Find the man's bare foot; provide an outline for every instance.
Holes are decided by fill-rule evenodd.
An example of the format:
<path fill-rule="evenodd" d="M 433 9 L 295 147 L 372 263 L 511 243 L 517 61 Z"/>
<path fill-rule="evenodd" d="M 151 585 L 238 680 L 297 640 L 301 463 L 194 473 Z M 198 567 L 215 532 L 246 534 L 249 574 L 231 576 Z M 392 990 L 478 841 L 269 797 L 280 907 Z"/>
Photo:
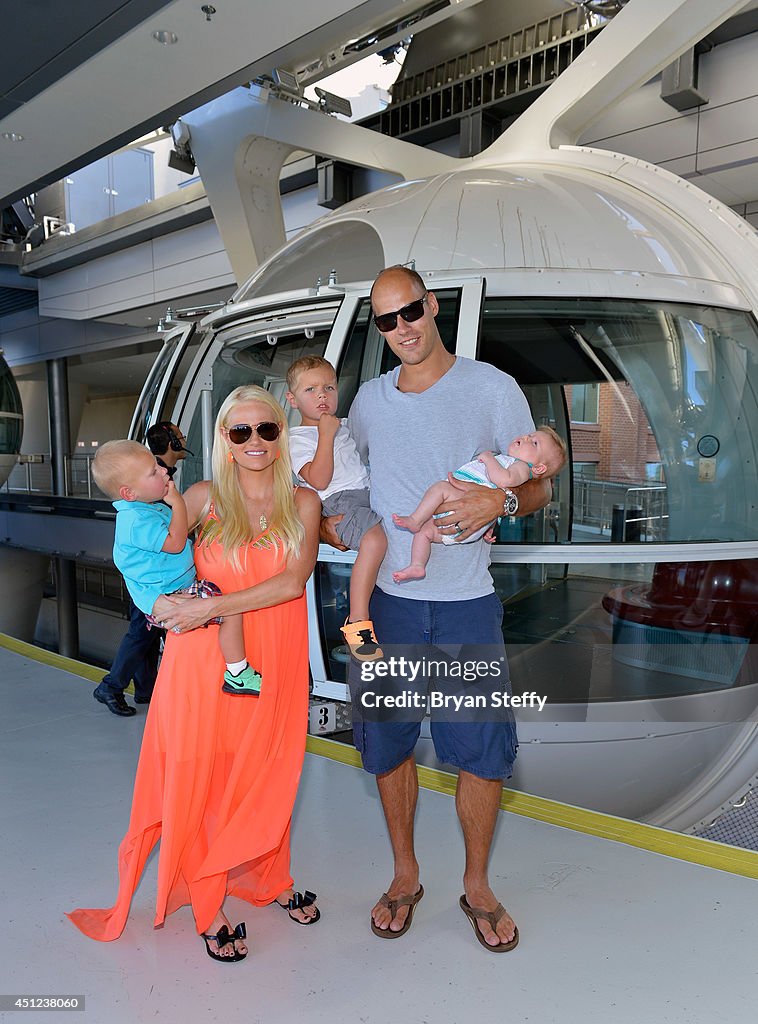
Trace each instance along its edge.
<path fill-rule="evenodd" d="M 499 920 L 494 931 L 486 918 L 477 917 L 476 921 L 480 932 L 487 945 L 495 946 L 513 941 L 516 928 L 514 921 L 506 911 Z M 466 898 L 470 907 L 480 908 L 492 913 L 498 905 L 498 901 L 489 886 L 468 887 L 464 882 Z"/>
<path fill-rule="evenodd" d="M 405 568 L 393 573 L 393 580 L 397 583 L 413 580 L 424 579 L 426 574 L 424 565 L 411 564 Z"/>
<path fill-rule="evenodd" d="M 374 924 L 381 930 L 401 931 L 411 909 L 410 905 L 399 906 L 393 918 L 389 908 L 383 904 L 380 899 L 372 908 L 371 917 Z M 386 894 L 390 900 L 396 900 L 404 897 L 413 896 L 419 891 L 419 879 L 418 872 L 412 876 L 395 876 Z"/>
<path fill-rule="evenodd" d="M 420 531 L 423 524 L 417 524 L 414 520 L 412 516 L 402 516 L 395 514 L 392 515 L 393 524 L 398 528 L 407 530 L 412 533 L 415 534 Z"/>
<path fill-rule="evenodd" d="M 245 956 L 249 950 L 244 939 L 236 939 L 231 943 L 227 943 L 220 947 L 215 939 L 207 939 L 211 950 L 224 958 L 233 956 L 235 952 Z M 222 909 L 214 918 L 206 934 L 207 936 L 216 935 L 223 926 L 226 926 L 230 933 L 233 934 L 234 929 Z"/>
<path fill-rule="evenodd" d="M 282 908 L 286 910 L 291 918 L 299 923 L 307 925 L 321 915 L 315 903 L 315 894 L 310 894 L 314 896 L 313 900 L 298 907 L 290 909 L 288 905 L 290 900 L 294 899 L 294 889 L 291 887 L 282 892 L 275 900 Z M 310 895 L 306 892 L 306 898 Z"/>

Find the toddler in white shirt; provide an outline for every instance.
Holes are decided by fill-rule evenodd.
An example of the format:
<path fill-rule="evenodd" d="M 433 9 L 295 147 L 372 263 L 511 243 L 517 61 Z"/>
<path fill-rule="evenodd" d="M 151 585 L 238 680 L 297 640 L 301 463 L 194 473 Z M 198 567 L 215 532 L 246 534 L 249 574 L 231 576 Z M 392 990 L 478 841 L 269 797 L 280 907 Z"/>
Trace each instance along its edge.
<path fill-rule="evenodd" d="M 374 660 L 383 656 L 377 641 L 369 614 L 369 599 L 376 583 L 377 574 L 386 552 L 387 542 L 380 518 L 370 507 L 369 476 L 343 420 L 337 418 L 338 391 L 335 370 L 326 359 L 307 355 L 295 361 L 287 372 L 288 402 L 301 413 L 301 427 L 290 428 L 290 452 L 293 469 L 300 483 L 317 491 L 321 499 L 323 516 L 343 515 L 336 528 L 341 541 L 350 549 L 358 552 L 351 574 L 349 615 L 341 629 L 354 657 L 359 660 Z"/>

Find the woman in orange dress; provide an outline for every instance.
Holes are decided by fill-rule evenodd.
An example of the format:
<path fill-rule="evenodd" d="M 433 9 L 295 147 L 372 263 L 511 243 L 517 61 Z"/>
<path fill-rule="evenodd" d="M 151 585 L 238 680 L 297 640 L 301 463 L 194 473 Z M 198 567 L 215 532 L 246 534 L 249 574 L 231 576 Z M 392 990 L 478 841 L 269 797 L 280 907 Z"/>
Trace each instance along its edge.
<path fill-rule="evenodd" d="M 67 915 L 83 933 L 102 942 L 118 938 L 124 928 L 133 894 L 151 850 L 160 839 L 155 926 L 180 907 L 189 903 L 212 958 L 236 962 L 247 954 L 244 924 L 232 927 L 222 908 L 228 893 L 259 907 L 277 901 L 298 924 L 313 924 L 319 919 L 312 894 L 293 893 L 290 871 L 290 821 L 304 757 L 308 704 L 308 652 L 305 586 L 317 559 L 320 504 L 312 490 L 293 489 L 284 412 L 266 390 L 250 385 L 231 392 L 216 418 L 213 454 L 213 480 L 194 484 L 185 494 L 190 522 L 201 527 L 194 553 L 198 577 L 215 581 L 223 594 L 209 599 L 160 597 L 153 611 L 171 627 L 146 724 L 137 772 L 129 828 L 119 850 L 119 894 L 111 909 L 79 909 Z M 243 613 L 246 656 L 262 677 L 260 697 L 222 693 L 224 666 L 215 625 L 197 628 L 218 615 Z"/>

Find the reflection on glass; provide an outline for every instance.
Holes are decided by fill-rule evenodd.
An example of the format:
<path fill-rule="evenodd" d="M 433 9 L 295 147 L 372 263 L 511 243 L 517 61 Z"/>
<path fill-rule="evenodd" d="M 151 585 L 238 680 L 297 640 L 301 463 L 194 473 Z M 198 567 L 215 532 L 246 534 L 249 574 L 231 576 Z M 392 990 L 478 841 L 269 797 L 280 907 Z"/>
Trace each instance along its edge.
<path fill-rule="evenodd" d="M 15 455 L 20 451 L 23 428 L 22 405 L 17 385 L 9 367 L 0 354 L 0 454 Z"/>
<path fill-rule="evenodd" d="M 319 562 L 315 570 L 316 596 L 320 634 L 328 679 L 346 684 L 349 653 L 340 629 L 349 613 L 349 587 L 352 564 L 340 562 Z"/>
<path fill-rule="evenodd" d="M 15 416 L 8 416 L 0 412 L 0 454 L 7 455 L 14 455 L 18 454 L 21 448 L 21 443 L 23 431 L 23 419 Z"/>
<path fill-rule="evenodd" d="M 725 561 L 717 562 L 602 564 L 492 564 L 496 592 L 504 604 L 503 633 L 508 655 L 514 692 L 536 692 L 555 704 L 585 704 L 647 700 L 724 690 L 758 682 L 758 581 L 758 561 Z M 339 629 L 347 615 L 351 564 L 321 562 L 316 569 L 316 597 L 320 633 L 328 679 L 345 683 L 349 656 Z"/>
<path fill-rule="evenodd" d="M 585 703 L 647 699 L 719 690 L 758 682 L 758 665 L 751 641 L 758 638 L 758 561 L 580 565 L 492 565 L 496 589 L 504 605 L 504 632 L 515 690 L 532 690 L 547 695 L 552 703 Z"/>
<path fill-rule="evenodd" d="M 156 409 L 156 403 L 157 393 L 163 384 L 168 368 L 179 345 L 184 343 L 190 330 L 194 330 L 194 327 L 177 334 L 165 342 L 152 367 L 142 391 L 133 422 L 134 426 L 132 436 L 139 441 L 144 440 L 148 427 L 152 424 L 158 422 L 162 419 L 162 409 Z"/>
<path fill-rule="evenodd" d="M 212 407 L 214 420 L 221 405 L 231 391 L 242 385 L 258 385 L 271 393 L 287 411 L 289 421 L 299 422 L 299 414 L 286 404 L 286 372 L 291 363 L 304 356 L 323 356 L 339 303 L 332 303 L 315 307 L 302 307 L 275 315 L 269 312 L 247 324 L 237 324 L 218 336 L 222 343 L 212 367 L 213 390 Z M 187 433 L 187 447 L 197 454 L 185 460 L 182 483 L 184 487 L 202 478 L 202 432 L 199 403 Z"/>
<path fill-rule="evenodd" d="M 487 298 L 478 356 L 513 375 L 525 390 L 536 423 L 553 423 L 561 434 L 564 417 L 573 460 L 556 483 L 552 528 L 542 530 L 545 540 L 619 542 L 739 541 L 755 539 L 758 529 L 753 511 L 758 501 L 757 447 L 758 421 L 758 339 L 754 319 L 745 312 L 677 304 L 584 299 L 568 300 Z M 718 439 L 718 452 L 710 459 L 697 450 L 699 442 L 707 435 Z"/>

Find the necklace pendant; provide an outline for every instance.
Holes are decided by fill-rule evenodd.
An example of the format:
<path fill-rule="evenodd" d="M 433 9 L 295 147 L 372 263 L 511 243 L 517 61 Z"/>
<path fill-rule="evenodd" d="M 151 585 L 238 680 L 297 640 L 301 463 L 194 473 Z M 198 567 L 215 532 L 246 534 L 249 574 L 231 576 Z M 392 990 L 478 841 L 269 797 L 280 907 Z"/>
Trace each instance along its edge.
<path fill-rule="evenodd" d="M 259 518 L 259 525 L 262 532 L 266 531 L 268 527 L 268 521 L 265 514 L 261 514 Z"/>

